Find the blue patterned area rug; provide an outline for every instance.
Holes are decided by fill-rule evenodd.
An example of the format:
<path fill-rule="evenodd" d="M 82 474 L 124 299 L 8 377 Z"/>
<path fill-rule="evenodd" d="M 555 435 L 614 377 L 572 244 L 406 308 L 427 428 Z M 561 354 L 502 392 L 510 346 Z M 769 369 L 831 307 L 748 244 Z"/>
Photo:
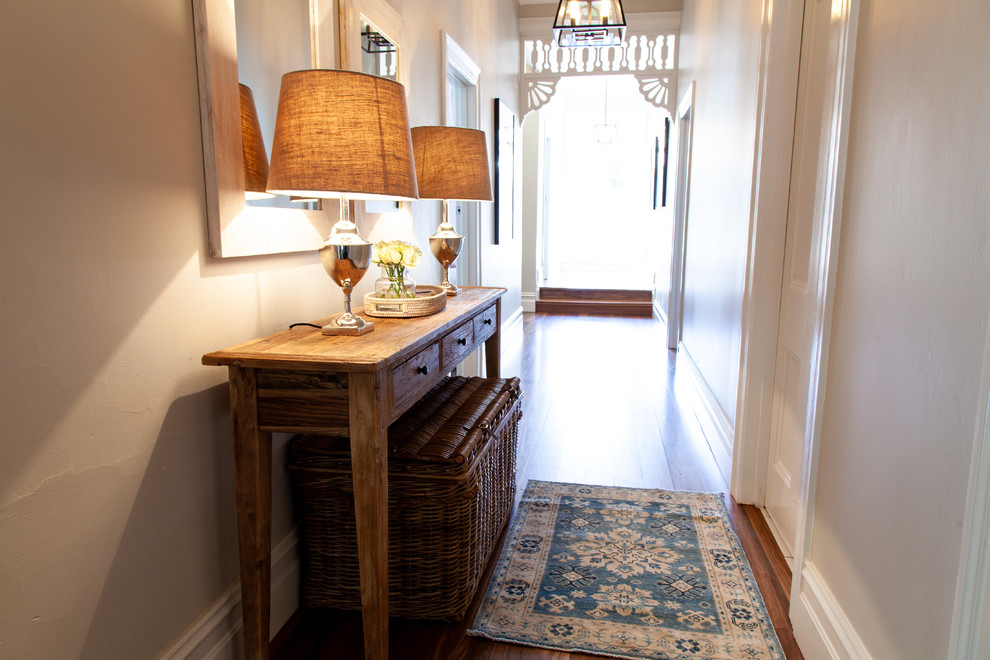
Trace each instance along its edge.
<path fill-rule="evenodd" d="M 722 495 L 530 481 L 515 517 L 492 580 L 469 634 L 544 648 L 625 658 L 733 660 L 744 659 L 783 660 L 784 656 L 739 541 L 731 529 Z"/>

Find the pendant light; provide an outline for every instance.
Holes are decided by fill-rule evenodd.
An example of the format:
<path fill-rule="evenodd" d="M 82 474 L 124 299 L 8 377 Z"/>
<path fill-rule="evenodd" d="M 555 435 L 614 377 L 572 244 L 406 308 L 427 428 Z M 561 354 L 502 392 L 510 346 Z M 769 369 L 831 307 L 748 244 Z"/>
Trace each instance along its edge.
<path fill-rule="evenodd" d="M 553 28 L 559 47 L 618 46 L 622 44 L 626 26 L 621 0 L 560 0 Z"/>
<path fill-rule="evenodd" d="M 608 78 L 605 79 L 604 103 L 604 116 L 603 123 L 594 125 L 594 134 L 596 142 L 603 145 L 609 145 L 613 143 L 617 136 L 617 125 L 608 123 L 608 99 L 609 91 Z"/>

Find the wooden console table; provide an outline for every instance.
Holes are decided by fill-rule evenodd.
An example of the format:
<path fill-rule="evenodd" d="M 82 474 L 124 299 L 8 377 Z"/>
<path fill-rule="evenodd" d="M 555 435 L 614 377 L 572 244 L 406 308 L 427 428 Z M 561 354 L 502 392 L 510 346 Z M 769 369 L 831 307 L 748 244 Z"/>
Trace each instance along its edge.
<path fill-rule="evenodd" d="M 388 610 L 387 427 L 476 348 L 485 343 L 487 376 L 499 377 L 501 299 L 505 288 L 464 288 L 436 315 L 410 319 L 374 318 L 374 331 L 363 336 L 323 336 L 318 328 L 297 327 L 202 356 L 203 365 L 228 366 L 235 461 L 235 478 L 245 652 L 247 659 L 269 658 L 271 557 L 271 432 L 319 434 L 350 437 L 361 586 L 365 658 L 388 659 Z"/>

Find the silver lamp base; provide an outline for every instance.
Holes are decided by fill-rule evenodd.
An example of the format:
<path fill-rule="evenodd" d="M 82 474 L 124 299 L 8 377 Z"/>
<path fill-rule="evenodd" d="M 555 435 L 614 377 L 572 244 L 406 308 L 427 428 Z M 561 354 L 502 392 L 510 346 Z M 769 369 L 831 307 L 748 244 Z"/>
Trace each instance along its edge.
<path fill-rule="evenodd" d="M 443 214 L 443 220 L 436 233 L 429 238 L 430 249 L 443 268 L 444 278 L 441 286 L 448 296 L 456 296 L 459 292 L 458 288 L 450 282 L 448 272 L 450 264 L 457 258 L 462 246 L 462 237 L 456 233 L 453 227 L 447 220 L 447 213 L 448 201 L 444 199 Z"/>
<path fill-rule="evenodd" d="M 445 292 L 447 296 L 457 296 L 460 290 L 454 284 L 450 282 L 448 272 L 449 262 L 443 264 L 444 276 L 443 281 L 440 286 Z"/>
<path fill-rule="evenodd" d="M 354 336 L 358 336 L 366 334 L 370 332 L 374 329 L 374 325 L 372 321 L 368 321 L 358 316 L 345 312 L 331 319 L 327 324 L 322 327 L 322 334 L 329 336 L 339 335 Z"/>
<path fill-rule="evenodd" d="M 334 317 L 322 329 L 322 335 L 343 335 L 358 336 L 371 332 L 374 328 L 373 323 L 353 314 L 351 310 L 351 296 L 354 286 L 360 281 L 370 264 L 372 245 L 358 235 L 356 226 L 347 219 L 345 210 L 348 202 L 342 198 L 341 206 L 343 218 L 333 227 L 331 234 L 319 249 L 322 265 L 332 280 L 342 288 L 344 295 L 344 312 Z"/>

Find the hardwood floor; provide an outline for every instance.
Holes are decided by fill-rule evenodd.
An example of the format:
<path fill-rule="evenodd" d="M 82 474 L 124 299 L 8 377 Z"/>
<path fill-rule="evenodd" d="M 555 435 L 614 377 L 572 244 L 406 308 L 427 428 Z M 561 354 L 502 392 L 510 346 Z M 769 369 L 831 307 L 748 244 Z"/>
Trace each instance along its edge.
<path fill-rule="evenodd" d="M 801 659 L 787 616 L 790 573 L 758 508 L 736 504 L 731 498 L 692 406 L 694 386 L 679 372 L 675 354 L 666 349 L 665 327 L 653 319 L 543 315 L 526 315 L 521 339 L 504 338 L 502 373 L 520 376 L 525 394 L 519 437 L 518 492 L 520 496 L 529 479 L 565 482 L 725 493 L 732 524 L 747 554 L 778 636 L 789 660 Z M 466 635 L 494 566 L 492 559 L 469 613 L 460 623 L 446 624 L 393 618 L 390 622 L 390 658 L 405 660 L 592 660 L 600 656 L 552 651 L 490 641 Z M 350 659 L 363 657 L 361 619 L 358 613 L 301 608 L 272 643 L 272 660 Z"/>

